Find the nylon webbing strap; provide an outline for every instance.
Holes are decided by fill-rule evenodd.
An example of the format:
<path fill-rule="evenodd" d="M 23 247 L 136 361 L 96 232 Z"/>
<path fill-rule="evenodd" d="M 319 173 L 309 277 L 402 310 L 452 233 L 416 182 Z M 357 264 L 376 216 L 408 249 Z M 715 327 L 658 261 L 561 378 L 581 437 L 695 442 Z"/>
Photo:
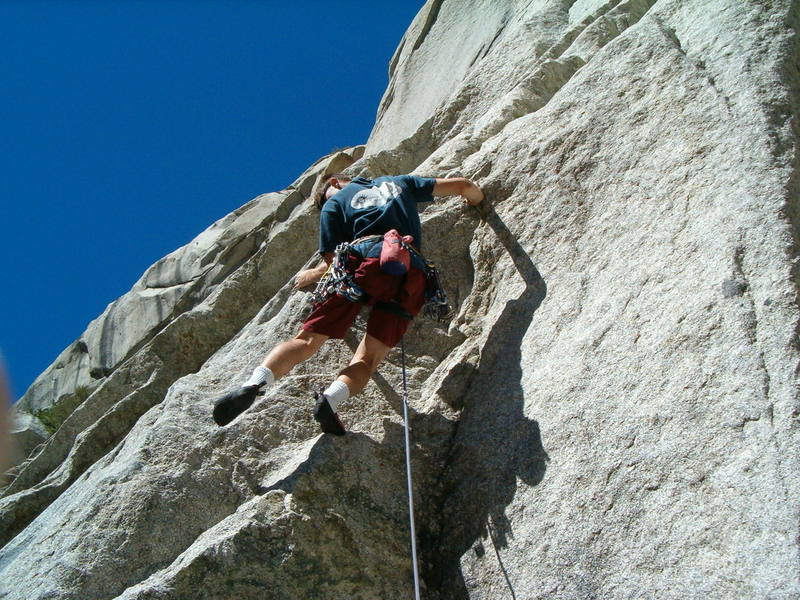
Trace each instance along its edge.
<path fill-rule="evenodd" d="M 408 408 L 407 388 L 404 341 L 401 337 L 402 376 L 403 380 L 403 405 L 405 440 L 405 446 L 408 494 L 412 559 L 414 582 L 415 600 L 420 600 L 419 581 L 417 555 L 415 530 L 412 475 L 410 445 L 410 434 Z"/>

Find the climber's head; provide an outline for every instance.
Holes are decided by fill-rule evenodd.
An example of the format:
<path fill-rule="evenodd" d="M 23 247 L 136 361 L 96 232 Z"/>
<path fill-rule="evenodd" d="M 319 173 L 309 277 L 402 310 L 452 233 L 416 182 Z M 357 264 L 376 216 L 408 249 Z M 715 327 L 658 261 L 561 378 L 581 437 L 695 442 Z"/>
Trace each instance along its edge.
<path fill-rule="evenodd" d="M 315 197 L 315 204 L 320 211 L 326 200 L 336 193 L 349 182 L 351 181 L 351 178 L 341 173 L 327 175 L 319 192 Z"/>

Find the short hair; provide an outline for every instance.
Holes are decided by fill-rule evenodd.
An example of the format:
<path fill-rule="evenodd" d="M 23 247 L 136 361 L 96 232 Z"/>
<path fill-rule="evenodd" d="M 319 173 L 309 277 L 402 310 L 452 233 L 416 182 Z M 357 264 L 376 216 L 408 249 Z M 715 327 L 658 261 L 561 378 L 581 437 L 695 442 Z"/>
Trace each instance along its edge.
<path fill-rule="evenodd" d="M 336 179 L 342 181 L 351 181 L 351 177 L 341 173 L 334 173 L 325 176 L 322 181 L 323 184 L 321 189 L 314 197 L 315 205 L 320 211 L 327 200 L 326 194 L 331 185 L 331 179 Z"/>

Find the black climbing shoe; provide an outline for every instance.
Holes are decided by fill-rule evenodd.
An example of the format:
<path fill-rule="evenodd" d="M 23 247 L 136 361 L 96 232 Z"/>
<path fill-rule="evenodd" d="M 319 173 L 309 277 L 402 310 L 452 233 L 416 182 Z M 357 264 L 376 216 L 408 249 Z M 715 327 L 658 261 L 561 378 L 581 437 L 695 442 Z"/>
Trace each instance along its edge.
<path fill-rule="evenodd" d="M 320 425 L 323 432 L 341 436 L 345 435 L 346 431 L 344 426 L 337 415 L 332 409 L 325 395 L 321 392 L 315 392 L 315 398 L 316 402 L 314 412 L 314 418 Z"/>
<path fill-rule="evenodd" d="M 222 426 L 226 425 L 232 421 L 239 415 L 252 405 L 261 386 L 252 385 L 242 387 L 229 393 L 218 399 L 215 403 L 213 411 L 213 418 L 217 425 Z"/>

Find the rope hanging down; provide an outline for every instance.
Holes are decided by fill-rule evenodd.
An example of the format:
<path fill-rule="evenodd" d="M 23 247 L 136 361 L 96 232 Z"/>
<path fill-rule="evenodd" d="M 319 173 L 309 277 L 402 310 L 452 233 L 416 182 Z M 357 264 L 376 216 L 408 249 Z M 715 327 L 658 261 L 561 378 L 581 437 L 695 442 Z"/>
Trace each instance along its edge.
<path fill-rule="evenodd" d="M 419 580 L 416 543 L 414 512 L 412 478 L 409 424 L 407 390 L 404 339 L 401 338 L 402 373 L 403 383 L 403 407 L 405 438 L 405 445 L 407 480 L 410 524 L 411 545 L 412 551 L 412 561 L 414 581 L 415 600 L 420 600 Z"/>

